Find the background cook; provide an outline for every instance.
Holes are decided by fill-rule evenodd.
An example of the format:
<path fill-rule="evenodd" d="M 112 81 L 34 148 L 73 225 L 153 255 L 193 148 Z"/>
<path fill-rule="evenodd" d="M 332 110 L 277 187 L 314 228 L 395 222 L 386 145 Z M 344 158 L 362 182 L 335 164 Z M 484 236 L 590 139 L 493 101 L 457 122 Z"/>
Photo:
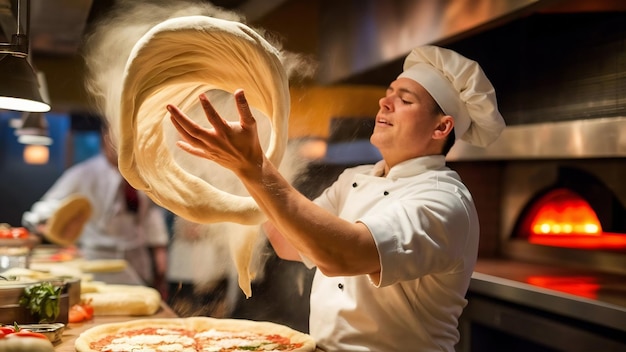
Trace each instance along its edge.
<path fill-rule="evenodd" d="M 45 232 L 48 219 L 53 215 L 65 199 L 73 195 L 79 195 L 88 198 L 94 210 L 77 240 L 82 255 L 87 259 L 125 259 L 139 275 L 146 285 L 162 288 L 167 264 L 167 246 L 169 238 L 163 209 L 154 204 L 144 193 L 134 190 L 122 177 L 117 167 L 117 154 L 109 138 L 107 126 L 102 126 L 101 153 L 67 169 L 53 185 L 31 209 L 23 214 L 22 223 L 35 232 Z"/>

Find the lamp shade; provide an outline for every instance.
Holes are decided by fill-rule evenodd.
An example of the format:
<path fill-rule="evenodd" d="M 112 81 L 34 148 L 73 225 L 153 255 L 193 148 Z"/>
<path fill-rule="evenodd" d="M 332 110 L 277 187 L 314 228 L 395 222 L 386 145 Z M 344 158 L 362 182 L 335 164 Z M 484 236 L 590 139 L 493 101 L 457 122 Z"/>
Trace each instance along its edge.
<path fill-rule="evenodd" d="M 52 144 L 52 139 L 49 137 L 48 126 L 47 122 L 43 113 L 39 113 L 25 112 L 22 117 L 22 122 L 20 127 L 14 132 L 18 137 L 18 142 L 22 144 L 33 145 L 48 145 Z"/>
<path fill-rule="evenodd" d="M 0 109 L 34 112 L 46 112 L 50 110 L 50 106 L 42 99 L 36 74 L 25 56 L 9 54 L 0 54 L 0 84 Z"/>

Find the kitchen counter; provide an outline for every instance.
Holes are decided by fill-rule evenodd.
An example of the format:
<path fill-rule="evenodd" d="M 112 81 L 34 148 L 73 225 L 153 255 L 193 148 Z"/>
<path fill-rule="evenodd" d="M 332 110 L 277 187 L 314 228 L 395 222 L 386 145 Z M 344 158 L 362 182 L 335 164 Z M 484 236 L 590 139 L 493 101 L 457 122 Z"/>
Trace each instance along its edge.
<path fill-rule="evenodd" d="M 75 352 L 74 344 L 79 335 L 83 332 L 93 327 L 104 324 L 143 319 L 174 318 L 179 317 L 165 302 L 161 302 L 161 305 L 156 314 L 149 316 L 96 316 L 91 320 L 85 322 L 75 323 L 71 323 L 66 326 L 63 332 L 61 342 L 55 345 L 55 352 Z M 140 285 L 141 281 L 135 272 L 130 267 L 125 270 L 120 272 L 94 273 L 94 280 L 101 281 L 111 284 Z M 316 352 L 324 352 L 317 348 Z"/>
<path fill-rule="evenodd" d="M 55 345 L 55 352 L 75 352 L 74 343 L 76 339 L 82 332 L 98 325 L 142 319 L 167 318 L 177 318 L 176 314 L 165 302 L 161 302 L 161 305 L 156 314 L 148 316 L 94 316 L 92 320 L 78 323 L 71 323 L 67 324 L 63 332 L 61 342 Z M 122 271 L 93 273 L 93 279 L 111 284 L 138 285 L 142 284 L 141 280 L 132 268 L 128 267 Z"/>
<path fill-rule="evenodd" d="M 508 260 L 479 260 L 476 266 L 470 286 L 470 291 L 510 302 L 580 320 L 621 331 L 626 332 L 626 278 L 620 275 L 594 272 L 589 270 L 579 270 L 527 263 Z"/>
<path fill-rule="evenodd" d="M 514 345 L 520 351 L 552 352 L 557 351 L 626 351 L 626 281 L 623 276 L 586 270 L 544 265 L 501 259 L 480 259 L 472 276 L 467 296 L 468 302 L 459 322 L 461 338 L 457 351 L 462 352 L 508 350 Z"/>

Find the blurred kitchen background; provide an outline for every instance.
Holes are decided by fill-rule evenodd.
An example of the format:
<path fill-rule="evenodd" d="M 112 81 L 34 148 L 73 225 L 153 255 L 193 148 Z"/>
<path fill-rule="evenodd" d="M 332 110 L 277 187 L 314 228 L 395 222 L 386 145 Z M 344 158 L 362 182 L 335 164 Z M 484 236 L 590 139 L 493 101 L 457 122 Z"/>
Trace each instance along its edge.
<path fill-rule="evenodd" d="M 212 4 L 244 14 L 250 24 L 270 31 L 283 38 L 284 49 L 312 56 L 320 66 L 315 76 L 292 87 L 292 115 L 289 138 L 305 138 L 322 142 L 299 187 L 312 198 L 344 168 L 358 163 L 375 161 L 367 137 L 386 86 L 401 72 L 403 59 L 413 47 L 424 44 L 445 46 L 479 62 L 495 87 L 501 111 L 508 125 L 501 138 L 485 151 L 459 143 L 449 155 L 449 164 L 460 173 L 474 195 L 481 222 L 480 260 L 469 292 L 470 303 L 460 327 L 464 335 L 458 350 L 557 351 L 626 350 L 626 169 L 626 0 L 215 0 Z M 52 110 L 44 114 L 46 130 L 52 140 L 43 160 L 26 161 L 29 146 L 18 142 L 15 131 L 23 114 L 0 109 L 0 221 L 19 227 L 22 213 L 43 194 L 65 168 L 97 152 L 99 148 L 94 114 L 82 86 L 83 63 L 80 54 L 81 40 L 95 20 L 113 6 L 113 0 L 30 0 L 30 60 L 43 78 Z M 257 296 L 241 303 L 235 315 L 279 321 L 306 331 L 307 291 L 274 285 L 267 279 L 256 287 Z M 546 223 L 563 225 L 578 221 L 568 213 L 573 207 L 593 218 L 599 230 L 593 237 L 548 230 L 542 234 L 532 230 L 544 209 L 568 209 Z M 286 263 L 271 258 L 268 278 L 311 277 Z M 258 306 L 274 306 L 286 295 L 297 304 L 290 311 L 266 309 L 261 314 Z M 17 8 L 16 0 L 0 0 L 0 8 Z"/>

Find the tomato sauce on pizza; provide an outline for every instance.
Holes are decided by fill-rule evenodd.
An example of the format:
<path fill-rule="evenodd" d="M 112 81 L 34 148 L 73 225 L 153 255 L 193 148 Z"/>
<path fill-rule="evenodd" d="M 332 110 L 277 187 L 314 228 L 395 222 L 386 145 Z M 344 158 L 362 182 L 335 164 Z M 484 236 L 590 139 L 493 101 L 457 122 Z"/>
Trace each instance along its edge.
<path fill-rule="evenodd" d="M 90 348 L 96 351 L 109 352 L 152 350 L 161 351 L 159 350 L 180 351 L 198 351 L 196 342 L 193 338 L 194 332 L 184 329 L 162 328 L 142 328 L 122 331 L 115 334 L 109 335 L 89 344 Z"/>
<path fill-rule="evenodd" d="M 315 351 L 315 343 L 310 336 L 280 325 L 266 322 L 255 322 L 243 320 L 204 318 L 195 317 L 169 320 L 151 319 L 119 324 L 108 324 L 88 330 L 77 339 L 76 350 L 80 352 L 171 351 L 196 352 L 272 351 Z M 224 322 L 224 326 L 220 327 L 220 322 Z"/>
<path fill-rule="evenodd" d="M 247 332 L 237 332 L 216 330 L 212 329 L 207 331 L 199 332 L 194 336 L 199 345 L 199 351 L 224 352 L 229 351 L 292 351 L 298 348 L 302 347 L 302 343 L 291 343 L 289 338 L 278 335 L 265 335 Z"/>

